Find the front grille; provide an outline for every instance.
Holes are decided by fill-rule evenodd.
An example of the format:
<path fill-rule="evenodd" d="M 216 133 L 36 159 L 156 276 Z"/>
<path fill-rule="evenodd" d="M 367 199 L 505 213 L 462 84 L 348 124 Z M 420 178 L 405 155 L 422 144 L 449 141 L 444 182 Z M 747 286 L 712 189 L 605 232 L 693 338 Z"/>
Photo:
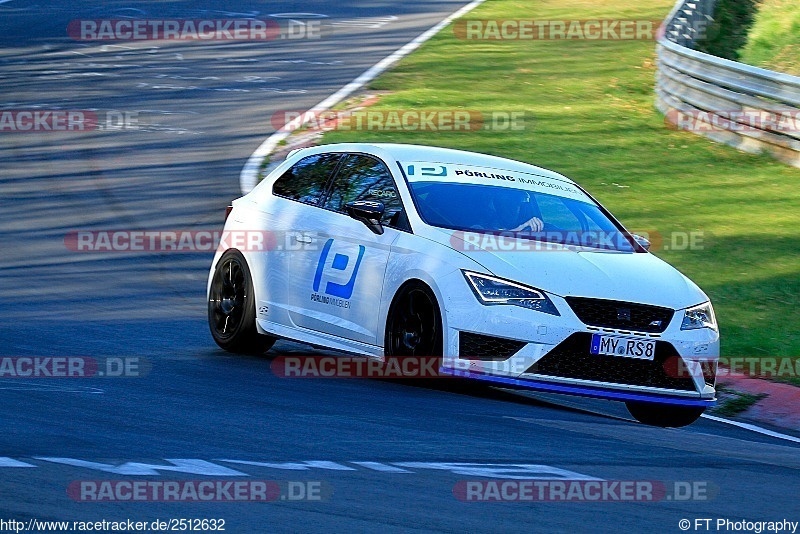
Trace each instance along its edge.
<path fill-rule="evenodd" d="M 645 360 L 618 356 L 596 355 L 589 353 L 592 333 L 575 333 L 558 345 L 525 372 L 556 377 L 606 382 L 620 384 L 690 391 L 696 391 L 692 377 L 669 371 L 672 367 L 677 367 L 675 358 L 681 358 L 670 343 L 663 341 L 656 341 L 654 360 Z"/>
<path fill-rule="evenodd" d="M 587 325 L 642 332 L 661 333 L 666 329 L 674 314 L 674 310 L 663 307 L 619 301 L 577 297 L 565 297 L 567 302 L 581 321 Z"/>
<path fill-rule="evenodd" d="M 490 336 L 461 331 L 459 334 L 459 358 L 464 359 L 478 360 L 499 361 L 507 360 L 519 350 L 527 343 L 520 341 Z"/>

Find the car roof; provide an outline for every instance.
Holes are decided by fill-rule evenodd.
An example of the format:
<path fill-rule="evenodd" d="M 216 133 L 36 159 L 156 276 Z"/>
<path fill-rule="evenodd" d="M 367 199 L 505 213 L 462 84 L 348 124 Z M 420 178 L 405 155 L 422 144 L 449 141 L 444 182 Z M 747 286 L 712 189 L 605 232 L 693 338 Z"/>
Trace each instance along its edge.
<path fill-rule="evenodd" d="M 501 157 L 461 150 L 423 145 L 384 143 L 339 143 L 317 146 L 324 151 L 355 151 L 374 152 L 379 151 L 397 161 L 404 162 L 419 162 L 449 164 L 470 165 L 531 174 L 574 183 L 572 180 L 556 172 L 530 164 Z"/>

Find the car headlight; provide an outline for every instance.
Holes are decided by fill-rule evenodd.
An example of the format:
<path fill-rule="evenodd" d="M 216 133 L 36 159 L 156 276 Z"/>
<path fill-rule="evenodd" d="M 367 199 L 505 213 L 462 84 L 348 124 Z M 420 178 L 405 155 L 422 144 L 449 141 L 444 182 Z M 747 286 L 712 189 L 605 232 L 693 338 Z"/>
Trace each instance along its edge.
<path fill-rule="evenodd" d="M 462 271 L 471 288 L 480 302 L 485 305 L 514 305 L 558 316 L 560 315 L 557 309 L 544 292 L 537 289 L 492 276 L 466 271 Z"/>
<path fill-rule="evenodd" d="M 706 303 L 686 309 L 681 326 L 681 330 L 688 330 L 704 328 L 710 328 L 716 331 L 718 329 L 717 324 L 712 306 L 710 302 Z"/>

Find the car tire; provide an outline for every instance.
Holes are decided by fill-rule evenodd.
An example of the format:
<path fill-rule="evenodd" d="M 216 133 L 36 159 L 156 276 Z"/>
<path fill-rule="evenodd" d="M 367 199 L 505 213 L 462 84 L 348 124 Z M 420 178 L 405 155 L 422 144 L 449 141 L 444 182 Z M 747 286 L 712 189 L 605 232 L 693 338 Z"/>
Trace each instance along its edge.
<path fill-rule="evenodd" d="M 411 281 L 403 285 L 397 292 L 389 310 L 385 335 L 385 355 L 400 357 L 433 357 L 441 359 L 443 352 L 443 338 L 441 313 L 436 298 L 428 286 L 418 281 Z"/>
<path fill-rule="evenodd" d="M 224 350 L 235 353 L 258 354 L 266 352 L 277 339 L 259 333 L 256 326 L 256 315 L 254 289 L 251 274 L 245 258 L 240 251 L 233 249 L 225 252 L 218 261 L 211 281 L 208 298 L 208 320 L 211 333 L 216 343 Z"/>
<path fill-rule="evenodd" d="M 665 404 L 634 402 L 625 402 L 629 412 L 636 420 L 644 424 L 661 427 L 682 427 L 693 423 L 701 416 L 705 409 L 700 407 L 684 407 Z"/>

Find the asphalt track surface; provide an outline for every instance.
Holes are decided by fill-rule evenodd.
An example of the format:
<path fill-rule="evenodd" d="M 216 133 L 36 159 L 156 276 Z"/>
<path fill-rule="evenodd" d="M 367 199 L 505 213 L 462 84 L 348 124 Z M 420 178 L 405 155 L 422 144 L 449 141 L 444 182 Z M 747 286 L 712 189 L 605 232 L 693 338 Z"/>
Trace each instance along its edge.
<path fill-rule="evenodd" d="M 102 366 L 113 357 L 139 363 L 138 377 L 0 378 L 0 520 L 147 521 L 186 518 L 224 519 L 226 532 L 404 532 L 408 531 L 475 532 L 525 531 L 680 532 L 679 520 L 690 519 L 692 531 L 707 531 L 696 519 L 722 519 L 757 521 L 799 520 L 800 446 L 705 419 L 685 429 L 662 430 L 633 423 L 621 404 L 522 396 L 457 383 L 441 386 L 360 379 L 288 379 L 275 376 L 269 358 L 231 356 L 215 347 L 206 325 L 204 292 L 211 252 L 76 252 L 67 248 L 64 237 L 77 230 L 184 230 L 220 228 L 226 203 L 239 195 L 237 176 L 248 156 L 274 128 L 270 117 L 277 110 L 303 110 L 317 103 L 393 51 L 462 6 L 465 2 L 252 2 L 70 2 L 14 0 L 0 3 L 0 110 L 40 109 L 95 110 L 100 118 L 126 111 L 137 119 L 129 128 L 74 132 L 0 133 L 0 357 L 88 357 Z M 340 22 L 334 35 L 318 40 L 218 43 L 179 42 L 91 43 L 68 39 L 66 23 L 77 18 L 168 17 L 188 19 L 258 16 L 300 11 L 327 15 L 326 22 Z M 319 483 L 322 500 L 293 501 L 287 493 L 271 502 L 85 502 L 66 491 L 81 481 L 209 481 L 218 480 L 275 480 L 286 492 L 290 481 Z M 700 488 L 689 500 L 680 492 L 655 502 L 462 502 L 463 483 L 516 478 L 649 481 L 673 491 L 675 481 Z M 314 352 L 300 345 L 281 341 L 273 352 L 278 355 Z"/>

